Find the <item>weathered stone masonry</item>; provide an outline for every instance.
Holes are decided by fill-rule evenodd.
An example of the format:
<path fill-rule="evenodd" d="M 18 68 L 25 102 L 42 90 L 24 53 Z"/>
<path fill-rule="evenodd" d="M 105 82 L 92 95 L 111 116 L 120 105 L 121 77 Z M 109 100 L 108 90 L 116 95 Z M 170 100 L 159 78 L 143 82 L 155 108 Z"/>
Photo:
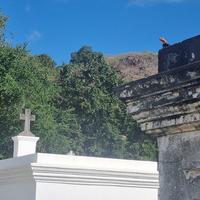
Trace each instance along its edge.
<path fill-rule="evenodd" d="M 160 188 L 160 200 L 200 200 L 200 36 L 198 36 L 161 50 L 159 53 L 159 74 L 127 84 L 117 89 L 117 94 L 127 105 L 127 110 L 140 125 L 143 131 L 158 138 L 159 158 Z"/>

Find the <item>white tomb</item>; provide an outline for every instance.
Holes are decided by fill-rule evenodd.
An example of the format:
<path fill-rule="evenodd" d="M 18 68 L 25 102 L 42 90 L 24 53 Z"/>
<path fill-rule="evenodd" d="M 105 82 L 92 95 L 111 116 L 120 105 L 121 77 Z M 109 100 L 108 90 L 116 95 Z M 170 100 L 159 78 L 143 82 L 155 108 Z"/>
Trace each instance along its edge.
<path fill-rule="evenodd" d="M 35 153 L 37 138 L 27 132 L 26 134 L 22 134 L 13 138 L 15 147 L 14 148 L 14 157 L 0 161 L 0 200 L 67 200 L 120 200 L 158 200 L 158 190 L 159 186 L 158 181 L 157 163 L 156 162 L 113 159 L 67 155 L 46 154 L 40 153 Z M 25 121 L 25 125 L 27 120 L 30 122 L 31 117 L 29 110 L 29 116 Z M 30 129 L 30 124 L 28 126 Z"/>

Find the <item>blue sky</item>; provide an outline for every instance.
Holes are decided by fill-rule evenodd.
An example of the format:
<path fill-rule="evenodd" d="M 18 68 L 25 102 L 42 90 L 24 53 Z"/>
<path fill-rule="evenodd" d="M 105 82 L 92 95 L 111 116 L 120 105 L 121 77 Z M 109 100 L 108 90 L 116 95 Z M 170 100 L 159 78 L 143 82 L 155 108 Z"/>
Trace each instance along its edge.
<path fill-rule="evenodd" d="M 7 30 L 7 37 L 13 44 L 17 44 L 25 42 L 29 42 L 29 50 L 35 54 L 48 53 L 59 65 L 63 62 L 68 62 L 70 58 L 70 53 L 77 50 L 84 45 L 88 45 L 92 46 L 94 50 L 103 52 L 106 55 L 112 55 L 130 52 L 152 51 L 157 52 L 161 46 L 158 37 L 162 36 L 166 37 L 170 43 L 177 42 L 196 35 L 200 35 L 200 28 L 199 24 L 200 16 L 200 0 L 0 0 L 0 7 L 3 12 L 9 16 L 9 20 Z"/>

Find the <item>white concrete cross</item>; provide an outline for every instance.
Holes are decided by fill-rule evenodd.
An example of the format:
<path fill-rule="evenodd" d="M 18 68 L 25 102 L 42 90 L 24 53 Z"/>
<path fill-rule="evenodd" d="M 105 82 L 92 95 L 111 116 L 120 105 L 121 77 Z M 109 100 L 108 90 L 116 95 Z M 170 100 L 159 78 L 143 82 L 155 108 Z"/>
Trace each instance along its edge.
<path fill-rule="evenodd" d="M 26 135 L 33 135 L 30 130 L 30 125 L 31 121 L 35 121 L 35 115 L 31 115 L 31 110 L 29 109 L 25 109 L 25 114 L 20 114 L 20 120 L 24 120 L 24 131 L 22 133 Z"/>

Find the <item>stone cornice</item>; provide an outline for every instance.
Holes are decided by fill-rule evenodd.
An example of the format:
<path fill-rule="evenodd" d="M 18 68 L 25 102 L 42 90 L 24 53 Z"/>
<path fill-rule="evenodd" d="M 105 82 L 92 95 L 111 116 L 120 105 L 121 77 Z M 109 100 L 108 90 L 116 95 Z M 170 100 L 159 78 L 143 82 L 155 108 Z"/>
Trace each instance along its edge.
<path fill-rule="evenodd" d="M 152 95 L 170 91 L 173 88 L 181 88 L 188 85 L 198 83 L 200 78 L 200 61 L 198 61 L 198 62 L 183 66 L 176 68 L 176 69 L 164 72 L 142 79 L 135 81 L 133 81 L 115 89 L 116 94 L 120 97 L 123 101 L 136 100 L 140 99 L 142 97 L 146 98 L 144 97 L 152 96 Z M 194 81 L 196 80 L 197 82 Z"/>
<path fill-rule="evenodd" d="M 84 162 L 81 168 L 81 162 L 86 161 L 91 162 L 91 161 L 95 162 L 96 158 L 89 158 L 87 161 L 87 157 L 81 157 L 77 156 L 63 156 L 57 155 L 39 154 L 30 162 L 26 163 L 22 163 L 22 166 L 17 165 L 16 167 L 8 167 L 0 170 L 0 184 L 4 184 L 10 181 L 28 180 L 26 179 L 32 180 L 36 182 L 43 182 L 54 183 L 67 184 L 86 185 L 107 186 L 130 187 L 153 188 L 159 188 L 158 179 L 158 171 L 143 170 L 142 161 L 141 164 L 141 170 L 130 170 L 123 168 L 121 168 L 119 163 L 119 168 L 110 166 L 104 167 L 104 169 L 100 167 L 96 169 L 94 163 L 94 167 L 91 164 L 89 168 Z M 113 160 L 114 165 L 116 165 L 117 159 L 102 159 L 102 162 L 108 162 Z M 130 161 L 130 165 L 135 162 Z M 79 164 L 76 161 L 81 160 Z M 42 158 L 44 162 L 40 162 Z M 50 161 L 50 159 L 54 159 L 54 161 Z M 72 163 L 66 164 L 68 161 Z M 29 155 L 33 158 L 35 156 Z M 123 160 L 118 160 L 120 161 L 123 163 Z M 75 157 L 75 161 L 73 161 L 74 157 Z M 101 160 L 98 157 L 97 160 Z M 139 161 L 136 161 L 136 165 Z M 1 161 L 0 164 L 1 167 Z"/>
<path fill-rule="evenodd" d="M 32 164 L 33 175 L 35 180 L 41 182 L 54 182 L 64 184 L 88 185 L 110 186 L 129 187 L 154 188 L 158 188 L 158 174 L 149 173 L 135 172 L 109 171 L 105 170 L 83 169 L 78 169 L 62 167 L 57 167 L 43 166 L 36 164 Z"/>
<path fill-rule="evenodd" d="M 159 136 L 167 134 L 171 134 L 195 131 L 199 131 L 200 129 L 199 123 L 200 123 L 200 62 L 195 63 L 191 64 L 177 68 L 173 70 L 165 72 L 140 80 L 130 83 L 119 88 L 116 91 L 118 95 L 122 100 L 126 102 L 127 106 L 128 112 L 131 113 L 134 119 L 137 120 L 141 127 L 146 133 L 155 135 Z"/>

